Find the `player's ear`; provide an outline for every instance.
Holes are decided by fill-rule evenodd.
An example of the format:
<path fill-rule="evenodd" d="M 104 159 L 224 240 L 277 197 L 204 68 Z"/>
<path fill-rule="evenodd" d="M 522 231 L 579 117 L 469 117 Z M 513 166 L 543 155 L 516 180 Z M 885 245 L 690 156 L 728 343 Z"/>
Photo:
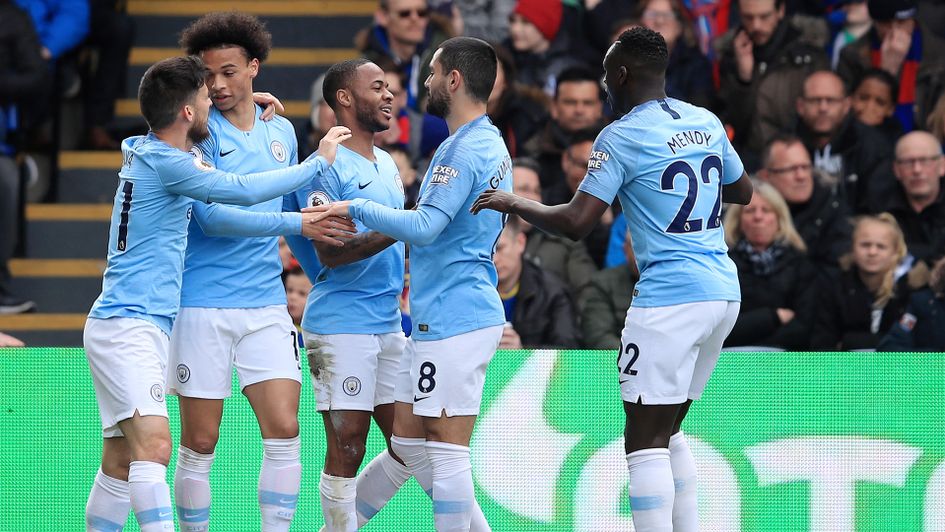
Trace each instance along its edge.
<path fill-rule="evenodd" d="M 451 91 L 455 90 L 459 88 L 462 77 L 461 73 L 457 70 L 453 69 L 455 70 L 450 71 L 449 76 L 448 86 Z"/>
<path fill-rule="evenodd" d="M 340 105 L 345 107 L 349 107 L 353 104 L 350 92 L 346 89 L 341 88 L 336 91 L 336 99 Z"/>
<path fill-rule="evenodd" d="M 630 75 L 629 70 L 624 66 L 622 65 L 618 67 L 617 76 L 617 85 L 624 85 L 628 83 Z"/>
<path fill-rule="evenodd" d="M 254 78 L 258 75 L 259 69 L 259 62 L 258 58 L 254 58 L 250 60 L 248 65 L 250 72 L 250 78 Z"/>

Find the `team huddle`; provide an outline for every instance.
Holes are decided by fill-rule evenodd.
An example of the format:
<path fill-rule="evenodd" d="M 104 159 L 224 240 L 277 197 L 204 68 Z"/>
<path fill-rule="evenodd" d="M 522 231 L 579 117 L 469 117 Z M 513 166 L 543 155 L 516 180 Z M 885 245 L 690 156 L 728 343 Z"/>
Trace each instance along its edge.
<path fill-rule="evenodd" d="M 695 463 L 680 427 L 691 403 L 701 395 L 739 310 L 740 293 L 735 267 L 727 255 L 721 223 L 722 202 L 748 204 L 752 186 L 718 119 L 708 111 L 665 96 L 666 44 L 657 33 L 640 28 L 624 32 L 604 57 L 607 91 L 617 119 L 596 139 L 585 179 L 569 204 L 552 207 L 512 195 L 512 164 L 504 142 L 485 111 L 495 81 L 497 58 L 490 44 L 463 36 L 445 41 L 431 57 L 427 111 L 446 120 L 450 135 L 434 152 L 414 210 L 404 210 L 404 188 L 392 156 L 374 145 L 374 135 L 389 128 L 393 99 L 380 66 L 362 58 L 332 65 L 323 82 L 324 97 L 337 119 L 312 156 L 301 162 L 292 125 L 272 112 L 270 95 L 253 93 L 252 82 L 271 49 L 271 37 L 257 18 L 236 12 L 205 15 L 184 31 L 181 41 L 189 56 L 158 61 L 142 77 L 138 98 L 151 132 L 122 142 L 123 161 L 113 209 L 102 295 L 94 302 L 83 336 L 103 426 L 103 457 L 86 506 L 86 530 L 121 531 L 131 509 L 142 531 L 174 530 L 174 516 L 183 532 L 207 531 L 211 520 L 210 472 L 233 368 L 258 420 L 264 452 L 257 488 L 262 531 L 288 531 L 297 507 L 302 470 L 298 415 L 302 380 L 299 335 L 286 310 L 276 238 L 283 235 L 313 284 L 301 326 L 318 410 L 323 415 L 327 452 L 318 487 L 326 531 L 355 531 L 377 514 L 411 476 L 431 498 L 436 530 L 491 530 L 475 499 L 469 444 L 479 411 L 487 366 L 498 348 L 505 320 L 492 253 L 509 214 L 544 230 L 578 239 L 587 233 L 617 198 L 626 214 L 641 275 L 622 335 L 618 371 L 627 422 L 625 431 L 631 513 L 637 531 L 697 531 Z M 165 394 L 179 397 L 181 430 L 172 503 L 166 474 L 172 447 Z M 398 297 L 403 287 L 406 245 L 411 253 L 411 337 L 403 335 Z M 372 418 L 386 437 L 387 449 L 361 468 Z"/>

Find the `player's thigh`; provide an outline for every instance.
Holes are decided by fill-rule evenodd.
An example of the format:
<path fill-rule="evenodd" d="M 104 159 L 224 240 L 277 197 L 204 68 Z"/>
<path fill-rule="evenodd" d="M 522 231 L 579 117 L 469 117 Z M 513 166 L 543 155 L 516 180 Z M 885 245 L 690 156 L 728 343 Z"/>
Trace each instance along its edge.
<path fill-rule="evenodd" d="M 414 413 L 423 417 L 440 418 L 444 412 L 447 417 L 460 416 L 477 416 L 479 412 L 486 369 L 494 354 L 502 334 L 504 325 L 497 325 L 438 340 L 414 342 L 411 376 L 413 391 Z"/>
<path fill-rule="evenodd" d="M 306 348 L 312 374 L 312 383 L 316 396 L 316 407 L 317 411 L 340 410 L 355 410 L 371 412 L 375 405 L 375 391 L 378 363 L 378 355 L 382 348 L 377 335 L 365 334 L 337 334 L 323 335 L 312 333 L 305 333 Z"/>
<path fill-rule="evenodd" d="M 740 303 L 736 302 L 719 301 L 708 307 L 706 311 L 714 316 L 715 325 L 705 341 L 700 345 L 698 357 L 695 366 L 688 396 L 689 399 L 695 400 L 700 398 L 714 369 L 717 364 L 724 341 L 733 329 L 739 313 Z"/>
<path fill-rule="evenodd" d="M 375 406 L 392 404 L 395 399 L 395 392 L 407 341 L 403 331 L 377 335 L 380 348 L 377 358 L 376 380 L 374 401 Z"/>
<path fill-rule="evenodd" d="M 250 403 L 258 422 L 263 438 L 292 438 L 298 435 L 299 431 L 298 417 L 301 383 L 292 379 L 281 378 L 268 380 L 249 385 L 242 390 Z"/>
<path fill-rule="evenodd" d="M 132 461 L 152 461 L 167 465 L 169 461 L 171 452 L 171 439 L 168 420 L 167 416 L 151 415 L 140 415 L 136 412 L 133 416 L 118 423 L 119 427 L 127 441 Z"/>
<path fill-rule="evenodd" d="M 656 405 L 680 404 L 686 402 L 700 345 L 712 329 L 711 317 L 707 318 L 701 311 L 700 302 L 661 307 L 631 307 L 628 311 L 624 329 L 621 336 L 621 348 L 618 354 L 618 375 L 623 401 L 633 404 Z"/>
<path fill-rule="evenodd" d="M 165 373 L 168 357 L 168 336 L 157 326 L 147 321 L 133 318 L 117 318 L 101 319 L 89 318 L 84 329 L 84 345 L 93 381 L 103 429 L 103 437 L 109 438 L 123 435 L 118 422 L 131 418 L 136 412 L 142 416 L 155 416 L 167 418 L 165 395 Z"/>
<path fill-rule="evenodd" d="M 232 388 L 232 373 L 234 348 L 241 335 L 234 317 L 236 309 L 228 309 L 193 307 L 183 307 L 180 311 L 173 328 L 170 341 L 170 357 L 167 373 L 168 393 L 182 396 L 203 399 L 223 399 L 230 396 Z"/>
<path fill-rule="evenodd" d="M 284 379 L 301 383 L 301 369 L 298 333 L 284 305 L 239 310 L 237 319 L 240 324 L 241 335 L 235 346 L 234 353 L 234 362 L 241 391 L 249 386 L 271 380 Z"/>

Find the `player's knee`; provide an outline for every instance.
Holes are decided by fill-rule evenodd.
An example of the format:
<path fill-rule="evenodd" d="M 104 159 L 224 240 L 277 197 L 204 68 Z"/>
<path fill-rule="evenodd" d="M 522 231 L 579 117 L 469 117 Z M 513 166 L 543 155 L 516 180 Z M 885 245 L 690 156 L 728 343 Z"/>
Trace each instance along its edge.
<path fill-rule="evenodd" d="M 142 460 L 165 464 L 169 464 L 172 447 L 171 438 L 155 437 L 140 443 L 138 449 L 133 449 L 132 452 L 135 460 Z"/>
<path fill-rule="evenodd" d="M 297 418 L 290 416 L 285 417 L 269 421 L 264 428 L 263 434 L 263 438 L 268 439 L 290 439 L 299 435 L 299 424 Z"/>
<path fill-rule="evenodd" d="M 181 442 L 182 445 L 200 454 L 212 454 L 219 439 L 219 430 L 202 431 L 186 435 L 186 437 L 182 437 Z"/>

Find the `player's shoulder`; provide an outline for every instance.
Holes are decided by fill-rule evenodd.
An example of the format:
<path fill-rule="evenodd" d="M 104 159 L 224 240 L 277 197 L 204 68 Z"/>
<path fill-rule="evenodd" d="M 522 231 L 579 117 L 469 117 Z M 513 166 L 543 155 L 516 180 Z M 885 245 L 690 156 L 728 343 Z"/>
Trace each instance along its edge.
<path fill-rule="evenodd" d="M 288 119 L 280 115 L 275 115 L 268 123 L 269 127 L 279 132 L 284 137 L 290 139 L 292 143 L 296 142 L 296 136 L 294 127 Z"/>
<path fill-rule="evenodd" d="M 383 167 L 388 168 L 393 167 L 394 169 L 398 169 L 396 163 L 390 153 L 380 147 L 374 146 L 374 154 L 379 167 Z"/>
<path fill-rule="evenodd" d="M 168 159 L 175 159 L 183 152 L 167 144 L 156 137 L 152 132 L 146 135 L 128 137 L 122 141 L 121 149 L 123 158 L 123 166 L 132 166 L 136 163 L 143 163 L 153 167 L 159 166 Z"/>

